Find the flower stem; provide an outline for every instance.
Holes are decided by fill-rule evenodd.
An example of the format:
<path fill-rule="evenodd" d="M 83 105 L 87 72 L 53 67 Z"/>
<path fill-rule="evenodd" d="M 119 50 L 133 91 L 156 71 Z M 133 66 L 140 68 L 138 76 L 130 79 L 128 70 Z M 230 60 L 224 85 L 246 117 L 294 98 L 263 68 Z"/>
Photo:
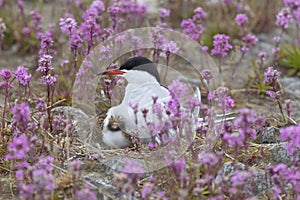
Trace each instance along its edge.
<path fill-rule="evenodd" d="M 278 105 L 282 116 L 285 124 L 287 121 L 285 116 L 283 112 L 282 105 L 281 101 L 279 100 L 277 100 Z"/>
<path fill-rule="evenodd" d="M 2 117 L 2 131 L 1 133 L 3 134 L 1 134 L 3 145 L 5 141 L 4 137 L 5 121 L 5 116 L 7 103 L 8 93 L 8 87 L 9 87 L 8 85 L 5 89 L 5 95 L 3 108 Z"/>
<path fill-rule="evenodd" d="M 47 93 L 48 107 L 47 109 L 48 121 L 50 129 L 50 131 L 51 133 L 53 129 L 52 128 L 52 121 L 51 117 L 52 119 L 51 114 L 52 105 L 51 96 L 50 86 L 51 85 L 47 84 Z"/>
<path fill-rule="evenodd" d="M 224 84 L 222 74 L 221 63 L 222 59 L 220 56 L 218 60 L 219 61 L 218 64 L 219 74 L 219 78 L 221 82 L 222 87 Z"/>
<path fill-rule="evenodd" d="M 167 66 L 166 71 L 164 75 L 163 82 L 164 84 L 166 82 L 166 78 L 168 73 L 169 63 L 170 57 L 170 53 L 167 52 L 166 55 L 167 59 L 166 57 L 167 62 Z"/>

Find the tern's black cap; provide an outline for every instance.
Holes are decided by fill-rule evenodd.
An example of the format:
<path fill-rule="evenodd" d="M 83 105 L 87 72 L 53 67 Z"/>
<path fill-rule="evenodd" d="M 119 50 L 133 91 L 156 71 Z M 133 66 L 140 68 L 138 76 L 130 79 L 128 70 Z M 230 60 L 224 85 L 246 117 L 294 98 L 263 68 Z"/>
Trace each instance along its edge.
<path fill-rule="evenodd" d="M 160 79 L 158 71 L 155 64 L 147 58 L 145 57 L 135 57 L 128 59 L 125 63 L 121 65 L 119 69 L 122 70 L 136 70 L 145 71 L 154 76 L 159 83 L 160 83 Z"/>

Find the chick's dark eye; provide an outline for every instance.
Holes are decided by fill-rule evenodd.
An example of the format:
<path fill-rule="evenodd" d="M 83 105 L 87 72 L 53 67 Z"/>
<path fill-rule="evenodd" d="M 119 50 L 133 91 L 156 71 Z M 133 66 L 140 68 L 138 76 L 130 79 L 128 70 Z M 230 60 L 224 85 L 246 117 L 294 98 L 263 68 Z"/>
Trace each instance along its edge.
<path fill-rule="evenodd" d="M 115 122 L 113 122 L 111 126 L 113 130 L 114 129 L 119 129 L 119 123 Z"/>
<path fill-rule="evenodd" d="M 122 130 L 120 128 L 120 124 L 117 122 L 110 122 L 108 125 L 108 129 L 111 131 L 117 131 Z"/>
<path fill-rule="evenodd" d="M 124 129 L 124 122 L 123 122 L 121 117 L 119 116 L 111 116 L 109 120 L 108 126 L 107 126 L 110 131 L 120 131 L 123 126 Z"/>

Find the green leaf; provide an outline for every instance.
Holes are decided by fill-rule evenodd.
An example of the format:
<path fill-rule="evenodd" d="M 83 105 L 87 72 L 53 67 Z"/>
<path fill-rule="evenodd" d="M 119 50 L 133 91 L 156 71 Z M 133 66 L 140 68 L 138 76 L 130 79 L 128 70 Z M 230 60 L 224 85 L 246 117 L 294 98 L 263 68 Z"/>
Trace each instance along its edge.
<path fill-rule="evenodd" d="M 286 67 L 291 68 L 288 72 L 289 77 L 290 76 L 298 74 L 298 73 L 300 70 L 300 51 L 299 47 L 295 46 L 287 46 L 280 51 L 280 55 L 279 62 L 282 66 Z"/>

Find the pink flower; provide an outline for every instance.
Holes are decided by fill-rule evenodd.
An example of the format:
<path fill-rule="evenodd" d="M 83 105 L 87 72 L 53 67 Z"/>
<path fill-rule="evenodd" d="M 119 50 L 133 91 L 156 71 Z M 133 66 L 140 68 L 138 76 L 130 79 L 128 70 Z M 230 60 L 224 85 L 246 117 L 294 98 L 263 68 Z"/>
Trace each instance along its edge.
<path fill-rule="evenodd" d="M 168 87 L 168 88 L 170 92 L 171 97 L 173 98 L 180 99 L 182 98 L 187 94 L 188 88 L 186 84 L 181 82 L 178 80 L 174 80 Z"/>
<path fill-rule="evenodd" d="M 26 155 L 30 150 L 29 144 L 27 136 L 23 135 L 18 136 L 20 137 L 15 137 L 12 142 L 8 145 L 8 149 L 9 153 L 6 156 L 5 160 L 11 160 L 16 159 L 16 160 L 20 159 L 24 159 L 28 156 Z"/>
<path fill-rule="evenodd" d="M 266 56 L 266 52 L 264 51 L 260 51 L 262 52 L 258 52 L 260 53 L 258 54 L 261 59 L 264 59 Z"/>
<path fill-rule="evenodd" d="M 276 92 L 268 90 L 267 89 L 266 94 L 269 96 L 273 99 L 280 99 L 281 95 L 280 91 L 276 91 Z"/>
<path fill-rule="evenodd" d="M 26 36 L 29 36 L 31 31 L 30 32 L 30 28 L 29 27 L 25 27 L 22 29 L 22 33 Z"/>
<path fill-rule="evenodd" d="M 256 36 L 251 34 L 249 34 L 245 35 L 242 39 L 243 43 L 244 41 L 245 43 L 242 48 L 241 50 L 244 52 L 245 52 L 249 51 L 250 47 L 256 45 L 256 44 L 258 40 Z"/>
<path fill-rule="evenodd" d="M 279 43 L 281 39 L 281 37 L 280 36 L 276 36 L 272 39 L 277 43 Z"/>
<path fill-rule="evenodd" d="M 28 68 L 26 68 L 23 66 L 18 66 L 17 70 L 15 71 L 15 75 L 20 84 L 24 85 L 24 86 L 29 84 L 29 83 L 31 79 L 31 74 L 27 74 L 27 72 Z"/>
<path fill-rule="evenodd" d="M 206 17 L 207 14 L 206 13 L 202 8 L 203 7 L 197 7 L 194 11 L 193 21 L 199 20 Z"/>
<path fill-rule="evenodd" d="M 170 10 L 168 9 L 163 8 L 159 8 L 160 17 L 163 18 L 169 17 L 170 15 Z"/>
<path fill-rule="evenodd" d="M 264 74 L 264 83 L 268 83 L 272 86 L 275 85 L 276 82 L 279 77 L 280 77 L 281 73 L 276 70 L 272 67 L 268 67 L 266 72 Z"/>
<path fill-rule="evenodd" d="M 296 149 L 300 149 L 300 124 L 296 125 L 298 126 L 291 126 L 283 128 L 280 129 L 280 139 L 283 141 L 287 141 L 288 143 L 286 146 L 286 148 L 289 154 L 293 154 L 294 153 Z"/>
<path fill-rule="evenodd" d="M 176 42 L 172 41 L 171 41 L 168 43 L 163 45 L 162 48 L 163 52 L 167 53 L 171 53 L 174 54 L 178 52 L 179 51 L 179 47 L 178 49 Z"/>
<path fill-rule="evenodd" d="M 206 81 L 207 81 L 207 84 L 209 84 L 211 79 L 213 78 L 213 76 L 210 70 L 202 70 L 201 73 L 202 78 Z"/>
<path fill-rule="evenodd" d="M 59 26 L 60 26 L 62 32 L 66 34 L 71 34 L 75 29 L 77 25 L 77 23 L 75 19 L 73 18 L 67 17 L 69 18 L 60 18 Z"/>
<path fill-rule="evenodd" d="M 281 26 L 283 30 L 284 29 L 287 29 L 288 27 L 289 22 L 293 21 L 292 20 L 292 15 L 290 14 L 288 9 L 284 8 L 277 14 L 276 19 L 276 25 Z"/>
<path fill-rule="evenodd" d="M 143 188 L 141 192 L 141 195 L 143 199 L 146 199 L 149 194 L 151 194 L 154 184 L 150 183 L 146 183 Z"/>
<path fill-rule="evenodd" d="M 257 119 L 259 119 L 255 111 L 250 109 L 245 108 L 243 109 L 238 109 L 239 117 L 234 120 L 234 124 L 241 134 L 245 136 L 244 138 L 247 139 L 251 137 L 254 139 L 256 139 L 256 132 L 254 128 L 253 127 L 254 124 L 257 124 Z M 259 124 L 262 126 L 265 124 L 263 123 Z"/>
<path fill-rule="evenodd" d="M 246 23 L 248 22 L 248 17 L 244 14 L 237 14 L 236 19 L 235 17 L 235 22 L 241 27 Z"/>
<path fill-rule="evenodd" d="M 2 69 L 4 70 L 0 70 L 0 76 L 1 76 L 3 80 L 7 81 L 11 78 L 11 74 L 12 75 L 10 70 L 6 69 Z"/>
<path fill-rule="evenodd" d="M 57 79 L 57 75 L 53 75 L 49 74 L 47 75 L 45 75 L 40 78 L 40 81 L 45 84 L 50 85 L 54 85 L 56 83 Z"/>
<path fill-rule="evenodd" d="M 51 191 L 55 189 L 55 183 L 54 176 L 50 173 L 43 169 L 38 169 L 33 171 L 33 183 L 35 186 L 35 191 L 39 193 L 39 195 L 43 196 L 43 192 L 46 190 Z"/>
<path fill-rule="evenodd" d="M 183 20 L 181 23 L 181 28 L 185 29 L 182 31 L 188 36 L 193 39 L 196 40 L 198 40 L 203 31 L 203 28 L 201 24 L 200 23 L 196 24 L 194 22 L 192 19 L 186 19 L 188 20 Z"/>
<path fill-rule="evenodd" d="M 97 200 L 96 192 L 91 190 L 91 187 L 87 184 L 85 184 L 83 188 L 80 189 L 75 191 L 76 200 L 77 199 L 82 199 Z"/>
<path fill-rule="evenodd" d="M 20 104 L 16 104 L 11 110 L 12 114 L 14 115 L 12 121 L 13 124 L 24 124 L 30 121 L 30 110 L 29 106 L 25 103 L 24 102 Z"/>
<path fill-rule="evenodd" d="M 232 47 L 229 43 L 228 40 L 231 38 L 227 35 L 223 34 L 217 34 L 212 38 L 214 39 L 213 44 L 214 47 L 211 52 L 212 55 L 219 55 L 223 57 L 225 57 L 227 55 L 227 51 L 228 51 L 233 48 Z"/>
<path fill-rule="evenodd" d="M 217 106 L 225 112 L 227 112 L 232 108 L 234 107 L 234 100 L 228 96 L 229 89 L 225 87 L 220 87 L 215 90 L 209 93 L 208 98 L 208 99 L 213 101 L 216 105 Z"/>
<path fill-rule="evenodd" d="M 48 71 L 53 69 L 53 66 L 51 64 L 52 60 L 52 56 L 50 55 L 42 55 L 39 60 L 38 62 L 39 64 L 39 68 L 38 66 L 37 71 L 45 72 L 49 72 Z"/>

